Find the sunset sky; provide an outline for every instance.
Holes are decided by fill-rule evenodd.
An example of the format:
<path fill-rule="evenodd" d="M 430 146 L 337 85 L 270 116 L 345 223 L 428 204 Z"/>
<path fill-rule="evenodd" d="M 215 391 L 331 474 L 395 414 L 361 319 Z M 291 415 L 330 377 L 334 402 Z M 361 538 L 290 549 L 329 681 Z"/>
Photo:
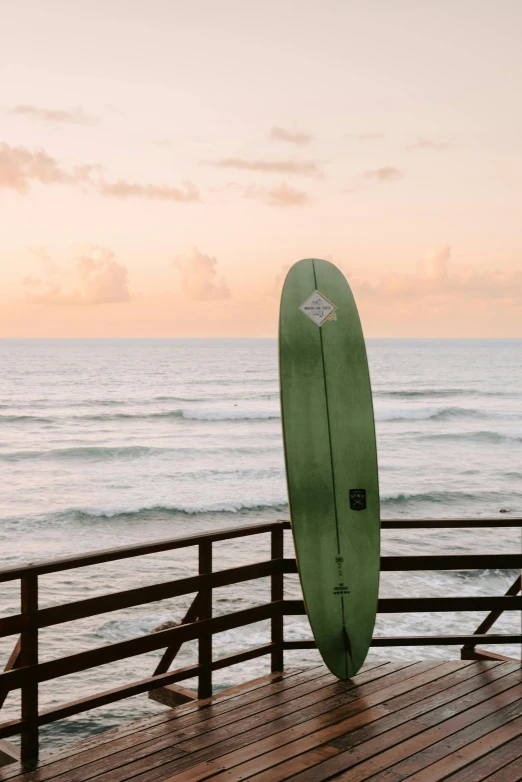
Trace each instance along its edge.
<path fill-rule="evenodd" d="M 323 257 L 336 263 L 351 281 L 367 337 L 522 337 L 522 45 L 522 3 L 513 0 L 94 0 L 0 0 L 0 337 L 145 337 L 276 336 L 279 290 L 288 266 L 303 257 Z"/>

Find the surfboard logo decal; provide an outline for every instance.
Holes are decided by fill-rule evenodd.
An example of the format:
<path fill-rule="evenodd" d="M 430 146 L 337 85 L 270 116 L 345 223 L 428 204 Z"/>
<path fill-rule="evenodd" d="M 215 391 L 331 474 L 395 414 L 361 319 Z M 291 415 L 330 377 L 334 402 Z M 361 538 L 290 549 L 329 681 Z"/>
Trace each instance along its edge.
<path fill-rule="evenodd" d="M 310 318 L 316 325 L 321 326 L 328 320 L 336 320 L 336 306 L 318 291 L 316 289 L 311 295 L 299 308 L 302 312 Z"/>
<path fill-rule="evenodd" d="M 355 511 L 366 510 L 366 489 L 350 489 L 349 495 L 350 497 L 350 509 Z"/>
<path fill-rule="evenodd" d="M 333 591 L 334 596 L 341 596 L 350 594 L 350 590 L 347 584 L 345 584 L 343 571 L 344 557 L 338 555 L 335 559 L 336 566 L 338 582 Z"/>

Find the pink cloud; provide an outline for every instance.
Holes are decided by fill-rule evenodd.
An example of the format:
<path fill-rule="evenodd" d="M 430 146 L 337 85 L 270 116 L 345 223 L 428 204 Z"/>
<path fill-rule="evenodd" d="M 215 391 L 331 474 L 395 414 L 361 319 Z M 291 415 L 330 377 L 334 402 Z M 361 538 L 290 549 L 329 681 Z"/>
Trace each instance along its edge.
<path fill-rule="evenodd" d="M 283 182 L 280 186 L 269 190 L 268 195 L 267 204 L 275 206 L 299 206 L 307 204 L 310 200 L 308 196 L 304 191 L 298 190 L 289 186 Z"/>
<path fill-rule="evenodd" d="M 354 287 L 360 295 L 373 298 L 390 299 L 449 298 L 505 299 L 515 301 L 522 300 L 522 271 L 506 271 L 495 269 L 488 269 L 480 271 L 470 268 L 453 269 L 451 262 L 451 250 L 448 244 L 444 244 L 429 251 L 425 257 L 421 272 L 408 274 L 393 272 L 383 276 L 377 284 L 366 281 L 354 282 Z"/>
<path fill-rule="evenodd" d="M 377 183 L 386 183 L 396 181 L 404 177 L 404 173 L 400 170 L 391 166 L 385 166 L 380 168 L 365 171 L 361 174 L 361 178 Z"/>
<path fill-rule="evenodd" d="M 141 198 L 151 200 L 186 202 L 199 201 L 200 197 L 198 188 L 192 182 L 184 182 L 182 188 L 178 188 L 165 185 L 158 185 L 134 183 L 123 180 L 119 180 L 115 182 L 100 182 L 97 187 L 98 192 L 102 195 L 123 200 L 130 198 Z"/>
<path fill-rule="evenodd" d="M 173 265 L 181 274 L 182 291 L 190 300 L 203 301 L 227 299 L 231 296 L 230 289 L 222 278 L 218 277 L 217 268 L 217 258 L 202 254 L 196 247 L 192 247 L 182 256 L 177 259 Z"/>
<path fill-rule="evenodd" d="M 267 173 L 274 173 L 319 178 L 323 176 L 316 162 L 308 160 L 283 160 L 277 161 L 255 160 L 248 160 L 240 158 L 223 158 L 218 160 L 202 161 L 204 164 L 219 168 L 243 170 Z"/>
<path fill-rule="evenodd" d="M 275 141 L 280 141 L 294 144 L 299 146 L 308 144 L 313 140 L 313 136 L 307 132 L 297 131 L 290 131 L 277 126 L 273 126 L 270 132 L 270 140 Z"/>
<path fill-rule="evenodd" d="M 50 109 L 24 104 L 20 104 L 8 110 L 10 114 L 30 117 L 47 122 L 53 123 L 72 124 L 87 126 L 93 126 L 99 124 L 100 120 L 98 117 L 87 115 L 80 106 L 68 110 L 56 109 Z"/>
<path fill-rule="evenodd" d="M 302 206 L 308 204 L 310 199 L 307 193 L 292 187 L 285 183 L 272 188 L 255 184 L 243 185 L 236 182 L 230 182 L 223 188 L 214 188 L 214 192 L 237 192 L 244 198 L 258 201 L 267 205 L 277 207 Z"/>
<path fill-rule="evenodd" d="M 414 143 L 410 144 L 408 148 L 413 150 L 420 149 L 424 149 L 436 151 L 446 151 L 451 145 L 447 142 L 436 141 L 432 139 L 424 137 L 417 137 L 417 139 Z"/>
<path fill-rule="evenodd" d="M 256 185 L 250 185 L 244 186 L 234 183 L 230 183 L 227 189 L 236 189 L 246 198 L 256 200 L 270 206 L 278 207 L 299 206 L 305 205 L 310 202 L 309 196 L 305 192 L 289 186 L 285 183 L 273 188 L 269 188 Z"/>
<path fill-rule="evenodd" d="M 126 302 L 131 300 L 128 288 L 128 271 L 127 267 L 115 261 L 113 252 L 108 248 L 100 246 L 84 245 L 68 265 L 58 265 L 41 249 L 33 251 L 42 268 L 40 276 L 31 275 L 25 278 L 22 283 L 27 295 L 31 300 L 46 304 L 77 305 L 95 305 Z"/>
<path fill-rule="evenodd" d="M 281 294 L 282 288 L 287 274 L 290 268 L 290 264 L 285 264 L 281 266 L 279 271 L 274 277 L 272 285 L 266 292 L 266 296 L 273 298 L 279 298 Z"/>
<path fill-rule="evenodd" d="M 357 176 L 353 178 L 351 184 L 345 188 L 343 192 L 356 193 L 373 185 L 383 185 L 399 181 L 405 177 L 405 172 L 393 166 L 383 166 L 378 168 L 366 170 Z"/>
<path fill-rule="evenodd" d="M 47 154 L 43 149 L 31 151 L 22 146 L 13 147 L 5 143 L 0 143 L 0 188 L 10 189 L 22 194 L 28 193 L 32 182 L 38 182 L 42 184 L 76 184 L 88 182 L 93 168 L 88 166 L 79 167 L 68 171 L 60 166 L 56 159 Z"/>
<path fill-rule="evenodd" d="M 140 198 L 149 200 L 172 201 L 183 203 L 197 201 L 201 198 L 198 189 L 192 182 L 184 182 L 181 187 L 144 183 L 135 183 L 122 179 L 112 182 L 103 178 L 101 166 L 95 165 L 80 165 L 67 169 L 61 166 L 58 161 L 41 148 L 33 151 L 21 146 L 13 147 L 5 143 L 0 143 L 0 188 L 12 190 L 21 194 L 29 193 L 32 184 L 36 182 L 45 185 L 57 184 L 62 185 L 81 186 L 106 197 L 124 200 L 130 198 Z"/>

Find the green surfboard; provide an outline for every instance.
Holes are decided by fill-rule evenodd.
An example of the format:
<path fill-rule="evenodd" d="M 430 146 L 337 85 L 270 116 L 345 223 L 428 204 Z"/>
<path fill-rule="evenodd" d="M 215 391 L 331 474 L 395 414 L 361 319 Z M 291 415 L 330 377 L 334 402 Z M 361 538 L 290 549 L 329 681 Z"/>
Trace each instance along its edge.
<path fill-rule="evenodd" d="M 318 648 L 328 668 L 340 679 L 350 678 L 361 668 L 370 646 L 377 608 L 380 565 L 380 516 L 377 457 L 372 397 L 364 338 L 352 292 L 343 274 L 331 263 L 316 258 L 298 261 L 289 271 L 283 288 L 280 313 L 279 348 L 281 404 L 290 513 L 299 573 L 307 613 Z"/>

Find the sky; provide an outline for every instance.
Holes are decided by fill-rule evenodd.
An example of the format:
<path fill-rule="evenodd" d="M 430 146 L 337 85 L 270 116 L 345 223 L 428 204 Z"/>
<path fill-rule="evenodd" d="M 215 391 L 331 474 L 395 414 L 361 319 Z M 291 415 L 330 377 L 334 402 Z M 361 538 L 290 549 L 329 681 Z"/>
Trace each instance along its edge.
<path fill-rule="evenodd" d="M 515 0 L 266 0 L 0 0 L 0 337 L 265 337 L 276 336 L 280 290 L 288 267 L 303 257 L 323 257 L 339 266 L 352 285 L 367 337 L 522 337 L 522 101 L 522 4 Z"/>

